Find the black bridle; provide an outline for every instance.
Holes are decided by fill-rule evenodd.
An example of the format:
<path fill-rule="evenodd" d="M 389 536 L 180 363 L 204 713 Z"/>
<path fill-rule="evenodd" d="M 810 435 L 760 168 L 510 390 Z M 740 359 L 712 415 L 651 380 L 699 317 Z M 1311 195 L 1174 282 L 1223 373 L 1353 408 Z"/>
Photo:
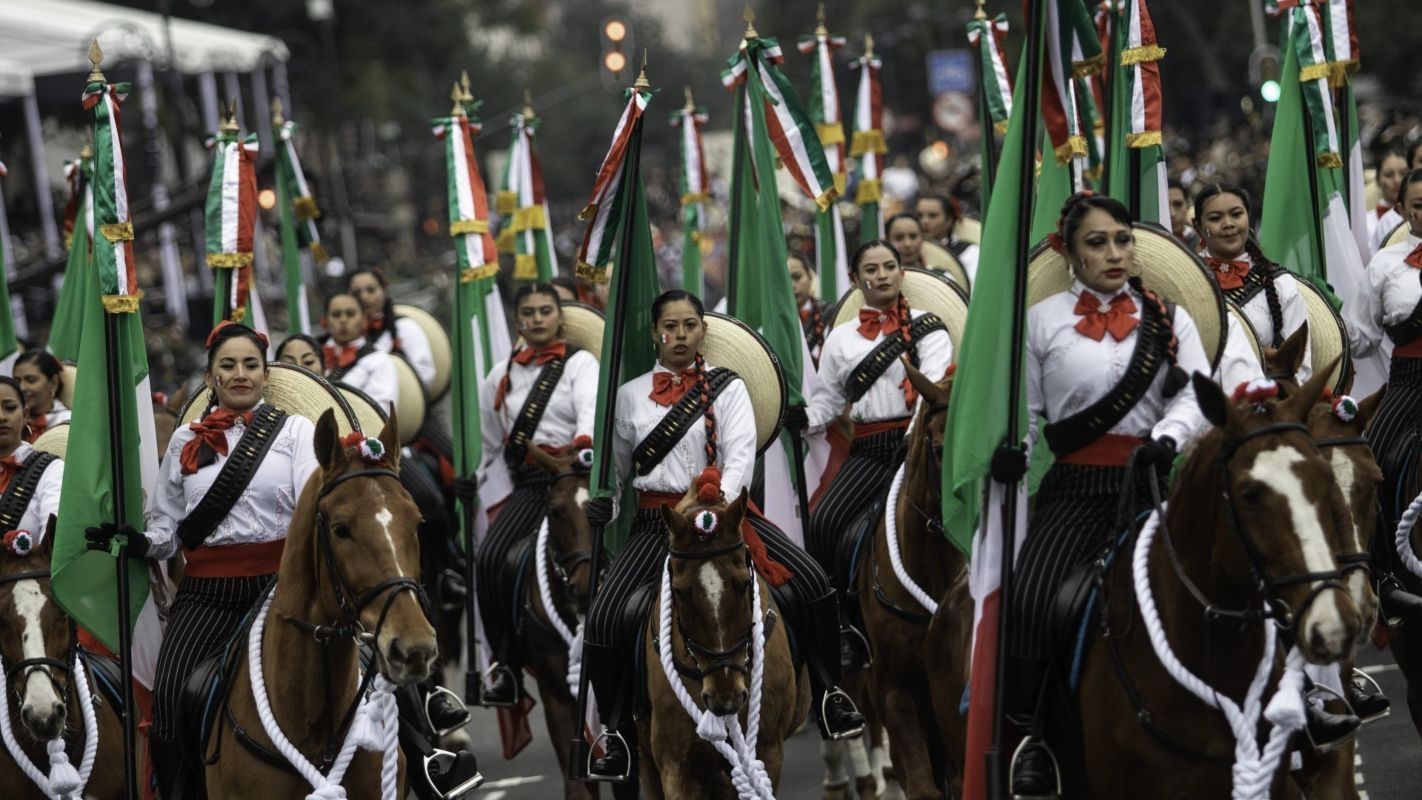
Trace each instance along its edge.
<path fill-rule="evenodd" d="M 672 609 L 675 624 L 681 632 L 685 653 L 692 663 L 687 665 L 673 657 L 673 662 L 678 672 L 685 677 L 694 680 L 701 680 L 721 669 L 728 669 L 749 676 L 752 662 L 754 621 L 753 616 L 744 634 L 724 650 L 713 650 L 694 641 L 682 621 L 679 607 L 673 602 Z M 756 573 L 743 539 L 738 537 L 736 541 L 720 547 L 708 550 L 688 551 L 669 548 L 670 557 L 682 560 L 704 561 L 735 552 L 739 550 L 745 552 L 746 563 L 750 569 L 752 582 L 756 580 Z M 744 589 L 748 593 L 752 591 L 752 586 L 749 582 Z M 742 658 L 735 658 L 736 654 L 744 652 Z"/>
<path fill-rule="evenodd" d="M 1334 558 L 1341 566 L 1341 571 L 1345 573 L 1357 569 L 1363 569 L 1370 577 L 1373 573 L 1372 554 L 1366 551 L 1338 553 Z M 1313 440 L 1316 448 L 1323 449 L 1333 447 L 1361 446 L 1371 448 L 1371 443 L 1365 436 L 1355 436 L 1332 437 Z M 1378 505 L 1380 501 L 1375 498 L 1374 505 Z"/>
<path fill-rule="evenodd" d="M 571 576 L 580 565 L 592 562 L 593 553 L 591 549 L 572 550 L 567 552 L 560 552 L 553 547 L 551 535 L 546 549 L 550 557 L 548 561 L 552 569 L 552 573 L 561 583 L 565 591 L 571 594 Z M 551 475 L 548 480 L 548 486 L 550 490 L 561 481 L 570 478 L 587 478 L 589 474 L 587 470 L 573 469 Z"/>
<path fill-rule="evenodd" d="M 22 686 L 35 671 L 41 672 L 51 683 L 57 695 L 67 698 L 68 692 L 51 670 L 57 669 L 72 674 L 77 658 L 73 626 L 70 622 L 71 643 L 65 661 L 45 656 L 21 659 L 6 665 L 6 680 L 19 700 L 23 698 Z M 16 583 L 26 580 L 45 580 L 51 577 L 50 570 L 35 570 L 0 576 L 0 586 Z"/>

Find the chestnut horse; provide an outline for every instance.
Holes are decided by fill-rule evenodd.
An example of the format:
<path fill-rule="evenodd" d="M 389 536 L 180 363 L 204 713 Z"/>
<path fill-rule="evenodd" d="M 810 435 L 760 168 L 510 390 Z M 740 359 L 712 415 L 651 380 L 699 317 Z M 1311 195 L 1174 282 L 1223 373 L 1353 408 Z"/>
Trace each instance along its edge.
<path fill-rule="evenodd" d="M 24 557 L 0 550 L 0 652 L 6 685 L 2 687 L 9 726 L 24 755 L 46 780 L 51 776 L 51 759 L 46 745 L 62 735 L 65 757 L 75 770 L 80 769 L 88 731 L 79 701 L 75 670 L 83 669 L 94 699 L 98 749 L 82 796 L 102 800 L 125 798 L 123 731 L 113 703 L 98 700 L 100 688 L 76 654 L 73 624 L 55 602 L 51 590 L 49 570 L 53 535 L 52 524 L 48 535 Z M 7 800 L 45 800 L 48 796 L 21 770 L 8 746 L 0 745 L 0 785 Z"/>
<path fill-rule="evenodd" d="M 873 704 L 888 736 L 895 773 L 908 800 L 942 797 L 942 788 L 957 772 L 959 765 L 950 755 L 963 752 L 965 740 L 945 737 L 934 716 L 929 674 L 942 666 L 924 658 L 924 640 L 935 608 L 926 609 L 898 578 L 892 563 L 885 519 L 881 518 L 874 532 L 871 557 L 862 558 L 855 577 L 858 601 L 874 657 L 868 682 Z M 922 398 L 914 417 L 899 490 L 892 512 L 902 564 L 911 582 L 923 591 L 935 606 L 955 579 L 965 572 L 966 561 L 944 534 L 941 521 L 941 463 L 951 376 L 936 384 L 912 366 L 906 365 L 909 379 Z"/>
<path fill-rule="evenodd" d="M 648 619 L 644 652 L 650 712 L 638 721 L 641 789 L 651 798 L 737 798 L 723 753 L 698 735 L 698 728 L 729 722 L 748 734 L 752 716 L 758 714 L 758 731 L 753 756 L 762 763 L 770 785 L 778 783 L 783 760 L 783 743 L 805 720 L 810 704 L 808 677 L 795 667 L 783 616 L 778 610 L 767 582 L 754 570 L 740 529 L 748 501 L 745 491 L 731 504 L 701 505 L 690 491 L 674 510 L 664 504 L 660 508 L 668 530 L 669 556 Z M 680 696 L 669 681 L 662 660 L 662 647 L 668 648 L 684 694 Z M 669 635 L 662 639 L 662 602 L 669 591 Z M 755 641 L 757 594 L 762 611 L 763 641 Z M 756 659 L 763 659 L 762 686 L 753 686 Z M 689 702 L 702 719 L 693 719 L 682 702 Z M 759 708 L 751 708 L 758 692 Z"/>
<path fill-rule="evenodd" d="M 1242 704 L 1260 658 L 1273 660 L 1267 687 L 1276 687 L 1282 667 L 1278 652 L 1264 653 L 1265 624 L 1285 624 L 1301 656 L 1311 664 L 1333 664 L 1351 656 L 1356 642 L 1364 635 L 1362 615 L 1343 585 L 1337 555 L 1352 551 L 1347 505 L 1332 476 L 1332 465 L 1314 446 L 1306 425 L 1332 368 L 1322 370 L 1288 399 L 1230 401 L 1216 384 L 1197 374 L 1193 379 L 1197 400 L 1212 428 L 1201 436 L 1180 466 L 1154 547 L 1146 556 L 1149 581 L 1169 647 L 1186 667 L 1222 696 Z M 1069 759 L 1063 776 L 1072 796 L 1178 796 L 1188 786 L 1194 798 L 1230 796 L 1235 738 L 1223 715 L 1205 705 L 1166 672 L 1151 644 L 1132 583 L 1133 539 L 1106 570 L 1099 637 L 1085 655 L 1079 694 L 1084 764 Z M 1296 797 L 1285 756 L 1271 779 L 1273 797 Z M 1085 764 L 1115 766 L 1085 770 Z"/>
<path fill-rule="evenodd" d="M 393 414 L 379 435 L 384 452 L 377 460 L 343 444 L 332 411 L 325 412 L 316 426 L 315 451 L 320 466 L 302 492 L 292 518 L 281 565 L 260 640 L 262 672 L 269 695 L 271 713 L 285 738 L 317 769 L 332 763 L 351 726 L 351 713 L 372 676 L 361 677 L 359 641 L 368 641 L 374 654 L 371 668 L 392 685 L 403 686 L 425 680 L 435 662 L 437 647 L 419 586 L 418 510 L 398 480 L 400 444 Z M 268 800 L 308 796 L 313 787 L 294 771 L 275 766 L 267 759 L 277 752 L 259 716 L 245 646 L 231 688 L 228 719 L 217 735 L 218 758 L 206 768 L 206 784 L 211 800 Z M 350 798 L 382 798 L 382 753 L 357 749 L 341 782 Z M 396 797 L 404 797 L 406 766 L 400 757 Z M 268 750 L 267 758 L 253 753 L 254 747 Z M 242 742 L 235 730 L 239 729 L 252 741 Z"/>
<path fill-rule="evenodd" d="M 566 631 L 575 635 L 586 614 L 591 582 L 591 560 L 594 535 L 584 513 L 588 498 L 589 472 L 580 463 L 575 452 L 552 454 L 536 447 L 528 449 L 531 458 L 551 476 L 546 521 L 548 536 L 544 552 L 529 559 L 523 575 L 525 620 L 524 635 L 518 638 L 525 662 L 537 681 L 549 735 L 563 773 L 565 799 L 598 797 L 597 784 L 567 779 L 570 742 L 582 728 L 577 716 L 577 700 L 568 682 L 570 643 L 554 622 L 555 617 Z M 552 608 L 545 605 L 540 583 L 546 581 Z M 539 562 L 545 565 L 544 576 L 536 573 Z"/>

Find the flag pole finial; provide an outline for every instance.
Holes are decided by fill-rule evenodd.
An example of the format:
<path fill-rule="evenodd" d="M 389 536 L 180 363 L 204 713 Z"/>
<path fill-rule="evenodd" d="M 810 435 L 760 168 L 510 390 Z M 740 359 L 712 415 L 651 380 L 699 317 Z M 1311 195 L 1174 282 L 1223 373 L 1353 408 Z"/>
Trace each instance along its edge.
<path fill-rule="evenodd" d="M 639 74 L 633 85 L 634 91 L 640 91 L 650 89 L 651 87 L 646 75 L 646 69 L 648 58 L 646 49 L 644 49 L 642 64 Z"/>
<path fill-rule="evenodd" d="M 746 23 L 746 29 L 743 39 L 759 38 L 759 34 L 754 27 L 755 13 L 749 1 L 745 5 L 742 17 Z"/>
<path fill-rule="evenodd" d="M 819 2 L 817 10 L 817 25 L 815 32 L 815 36 L 828 36 L 828 30 L 826 24 L 826 16 L 824 2 Z"/>
<path fill-rule="evenodd" d="M 274 98 L 271 102 L 272 123 L 275 127 L 284 124 L 283 107 L 280 98 Z"/>
<path fill-rule="evenodd" d="M 685 110 L 690 112 L 695 110 L 695 106 L 692 91 L 690 85 L 684 87 L 685 104 Z"/>
<path fill-rule="evenodd" d="M 464 95 L 461 85 L 458 81 L 455 81 L 452 87 L 450 95 L 450 99 L 452 102 L 451 116 L 458 116 L 465 113 L 461 102 Z"/>
<path fill-rule="evenodd" d="M 100 68 L 104 55 L 97 38 L 93 38 L 89 47 L 87 56 L 91 64 L 91 71 L 88 77 L 88 81 L 92 83 L 97 82 L 101 83 L 106 82 L 106 78 Z"/>
<path fill-rule="evenodd" d="M 461 104 L 473 103 L 474 97 L 472 94 L 467 70 L 462 70 L 460 79 L 457 84 L 460 95 L 459 100 Z"/>
<path fill-rule="evenodd" d="M 93 153 L 91 144 L 87 143 L 81 148 L 80 157 L 83 160 L 87 160 L 92 158 Z"/>
<path fill-rule="evenodd" d="M 525 120 L 532 120 L 535 116 L 531 91 L 525 88 L 524 95 L 524 106 L 522 111 L 522 115 Z"/>
<path fill-rule="evenodd" d="M 984 0 L 976 0 L 976 11 L 974 17 L 976 21 L 984 21 L 988 19 L 984 9 Z"/>
<path fill-rule="evenodd" d="M 236 116 L 236 101 L 235 98 L 228 100 L 227 112 L 226 116 L 220 126 L 220 132 L 228 134 L 237 134 L 240 129 Z"/>
<path fill-rule="evenodd" d="M 873 58 L 873 39 L 872 34 L 866 32 L 864 40 L 864 58 L 869 59 Z"/>

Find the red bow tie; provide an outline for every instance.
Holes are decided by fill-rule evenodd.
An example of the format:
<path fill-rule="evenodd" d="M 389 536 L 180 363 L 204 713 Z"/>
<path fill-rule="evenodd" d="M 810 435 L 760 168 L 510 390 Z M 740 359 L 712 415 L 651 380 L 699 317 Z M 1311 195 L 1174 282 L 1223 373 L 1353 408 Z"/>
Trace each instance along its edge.
<path fill-rule="evenodd" d="M 1410 266 L 1418 269 L 1422 269 L 1422 244 L 1420 244 L 1404 258 L 1404 262 Z"/>
<path fill-rule="evenodd" d="M 886 336 L 900 330 L 901 322 L 896 311 L 892 312 L 885 312 L 867 306 L 860 309 L 858 331 L 864 338 L 873 341 L 882 331 Z"/>
<path fill-rule="evenodd" d="M 799 311 L 799 316 L 802 324 L 808 320 L 812 312 L 812 309 L 807 307 L 802 307 Z"/>
<path fill-rule="evenodd" d="M 541 348 L 525 347 L 513 356 L 513 361 L 526 366 L 531 363 L 541 366 L 556 358 L 566 358 L 566 344 L 561 341 Z"/>
<path fill-rule="evenodd" d="M 13 455 L 0 459 L 0 492 L 5 491 L 14 475 L 16 475 L 23 465 Z"/>
<path fill-rule="evenodd" d="M 1223 290 L 1229 290 L 1241 287 L 1250 270 L 1250 264 L 1244 261 L 1220 259 L 1213 257 L 1207 257 L 1206 262 L 1213 272 L 1219 286 Z"/>
<path fill-rule="evenodd" d="M 689 368 L 677 373 L 665 371 L 653 373 L 653 390 L 648 397 L 661 406 L 671 406 L 677 402 L 693 387 L 700 381 L 700 372 L 694 368 Z"/>
<path fill-rule="evenodd" d="M 27 436 L 24 437 L 24 441 L 32 443 L 46 432 L 48 423 L 47 415 L 43 414 L 36 414 L 28 418 L 28 425 Z"/>
<path fill-rule="evenodd" d="M 353 365 L 357 360 L 359 348 L 352 344 L 337 347 L 327 343 L 323 348 L 325 368 L 329 370 L 340 368 L 347 368 Z"/>
<path fill-rule="evenodd" d="M 239 414 L 230 410 L 220 408 L 204 417 L 201 421 L 192 423 L 189 428 L 196 433 L 195 437 L 185 444 L 180 454 L 181 473 L 185 475 L 194 474 L 201 468 L 215 462 L 217 455 L 227 455 L 228 449 L 225 431 L 232 428 L 239 419 L 246 425 L 250 425 L 254 415 L 250 410 Z"/>
<path fill-rule="evenodd" d="M 1125 294 L 1119 294 L 1106 303 L 1102 301 L 1089 291 L 1083 291 L 1079 297 L 1074 313 L 1083 317 L 1074 327 L 1080 334 L 1101 342 L 1105 333 L 1109 332 L 1117 342 L 1124 340 L 1140 322 L 1130 315 L 1138 309 L 1131 298 Z"/>
<path fill-rule="evenodd" d="M 1375 208 L 1376 217 L 1380 218 L 1384 217 L 1389 210 L 1393 207 L 1385 202 L 1378 202 Z"/>

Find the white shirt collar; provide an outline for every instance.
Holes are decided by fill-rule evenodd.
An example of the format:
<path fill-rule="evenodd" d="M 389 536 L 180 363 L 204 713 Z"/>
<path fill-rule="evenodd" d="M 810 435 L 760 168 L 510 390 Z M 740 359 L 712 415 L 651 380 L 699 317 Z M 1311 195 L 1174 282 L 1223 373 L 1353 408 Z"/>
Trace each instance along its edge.
<path fill-rule="evenodd" d="M 1116 297 L 1125 294 L 1129 296 L 1131 293 L 1130 284 L 1125 284 L 1117 291 L 1109 294 L 1100 292 L 1086 285 L 1078 279 L 1073 279 L 1072 290 L 1073 294 L 1079 296 L 1084 292 L 1088 292 L 1104 304 L 1109 302 Z"/>

